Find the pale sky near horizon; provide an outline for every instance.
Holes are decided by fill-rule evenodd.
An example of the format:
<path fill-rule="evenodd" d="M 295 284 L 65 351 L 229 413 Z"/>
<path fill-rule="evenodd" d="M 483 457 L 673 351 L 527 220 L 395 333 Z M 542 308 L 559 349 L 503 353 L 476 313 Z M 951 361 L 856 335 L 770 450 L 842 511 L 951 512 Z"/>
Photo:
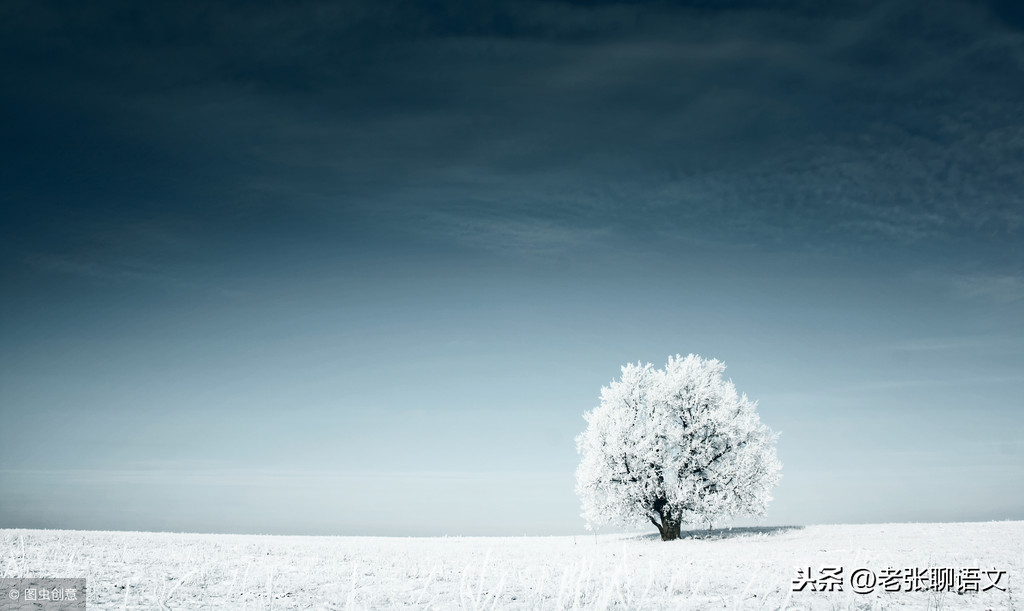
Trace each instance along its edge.
<path fill-rule="evenodd" d="M 196 9 L 174 2 L 75 5 L 17 0 L 0 7 L 0 143 L 0 422 L 0 527 L 316 534 L 448 535 L 565 534 L 584 532 L 573 476 L 582 417 L 625 362 L 664 363 L 668 355 L 694 353 L 723 360 L 737 388 L 759 402 L 761 419 L 778 432 L 783 478 L 763 524 L 1024 519 L 1024 71 L 1024 11 L 1014 2 L 725 2 L 498 2 L 481 9 L 464 3 L 309 2 Z"/>

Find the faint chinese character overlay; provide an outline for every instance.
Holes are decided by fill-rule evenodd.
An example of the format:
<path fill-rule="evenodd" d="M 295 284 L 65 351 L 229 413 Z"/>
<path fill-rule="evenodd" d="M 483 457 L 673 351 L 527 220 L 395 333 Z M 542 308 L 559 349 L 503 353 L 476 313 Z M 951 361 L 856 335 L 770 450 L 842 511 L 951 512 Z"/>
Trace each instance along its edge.
<path fill-rule="evenodd" d="M 74 611 L 86 609 L 86 578 L 14 578 L 0 579 L 0 611 L 20 611 L 24 610 L 47 611 Z"/>

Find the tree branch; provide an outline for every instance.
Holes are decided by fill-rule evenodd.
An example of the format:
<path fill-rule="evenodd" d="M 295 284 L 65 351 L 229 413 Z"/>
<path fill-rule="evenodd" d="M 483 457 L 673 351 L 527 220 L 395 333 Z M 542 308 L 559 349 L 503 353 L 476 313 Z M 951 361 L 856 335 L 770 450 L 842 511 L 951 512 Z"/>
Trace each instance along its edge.
<path fill-rule="evenodd" d="M 658 528 L 659 532 L 663 533 L 663 529 L 662 525 L 657 522 L 654 518 L 654 517 L 649 515 L 647 516 L 651 523 L 653 524 Z"/>

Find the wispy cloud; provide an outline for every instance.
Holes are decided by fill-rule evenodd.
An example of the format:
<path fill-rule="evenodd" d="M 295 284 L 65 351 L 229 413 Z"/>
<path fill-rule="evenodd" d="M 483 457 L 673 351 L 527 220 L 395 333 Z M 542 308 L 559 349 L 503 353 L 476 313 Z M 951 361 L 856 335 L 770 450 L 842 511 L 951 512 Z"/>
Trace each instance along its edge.
<path fill-rule="evenodd" d="M 913 339 L 892 343 L 885 348 L 894 352 L 939 352 L 978 349 L 990 350 L 995 349 L 1024 349 L 1016 339 L 1011 337 L 990 335 L 986 336 L 932 337 Z"/>
<path fill-rule="evenodd" d="M 951 376 L 940 378 L 920 378 L 889 380 L 881 380 L 838 386 L 825 387 L 791 392 L 784 392 L 761 397 L 761 401 L 807 401 L 820 402 L 824 400 L 833 401 L 837 397 L 856 400 L 865 395 L 872 395 L 872 403 L 864 404 L 864 408 L 874 403 L 878 395 L 903 390 L 953 389 L 1001 386 L 1012 387 L 1024 383 L 1024 375 L 977 375 L 975 376 Z M 891 403 L 882 403 L 888 411 L 893 408 Z M 1011 405 L 1006 405 L 1007 409 L 1016 409 Z"/>
<path fill-rule="evenodd" d="M 492 480 L 497 477 L 518 481 L 540 478 L 566 479 L 566 473 L 554 471 L 440 471 L 436 470 L 406 471 L 300 470 L 233 468 L 212 469 L 0 469 L 0 477 L 23 480 L 45 478 L 49 481 L 57 480 L 71 483 L 93 485 L 128 485 L 149 484 L 175 486 L 197 486 L 257 487 L 262 486 L 285 487 L 293 486 L 305 487 L 340 486 L 360 482 L 377 482 L 384 480 L 395 482 L 466 481 Z"/>
<path fill-rule="evenodd" d="M 43 244 L 50 249 L 23 253 L 19 263 L 37 272 L 79 277 L 101 283 L 143 283 L 174 288 L 197 287 L 197 276 L 188 273 L 198 247 L 195 239 L 174 220 L 129 220 L 103 223 L 91 222 L 77 225 L 73 242 L 62 244 Z"/>
<path fill-rule="evenodd" d="M 26 265 L 39 271 L 71 276 L 108 283 L 139 282 L 180 287 L 194 286 L 194 283 L 168 274 L 154 267 L 128 261 L 122 259 L 103 261 L 80 256 L 45 254 L 27 255 L 23 260 Z"/>
<path fill-rule="evenodd" d="M 219 160 L 217 204 L 249 210 L 256 200 L 267 209 L 314 206 L 326 219 L 357 212 L 389 225 L 425 218 L 430 231 L 482 249 L 543 252 L 603 238 L 608 227 L 649 240 L 665 233 L 702 239 L 841 248 L 855 243 L 908 245 L 1018 240 L 1024 227 L 1024 174 L 1019 171 L 1024 129 L 1014 118 L 1024 113 L 1020 80 L 1006 77 L 1024 66 L 1024 33 L 983 6 L 947 1 L 928 5 L 900 2 L 860 11 L 788 3 L 774 9 L 740 3 L 723 10 L 636 4 L 585 7 L 562 3 L 502 4 L 441 17 L 428 11 L 366 2 L 341 12 L 319 2 L 302 3 L 286 12 L 255 5 L 229 19 L 211 15 L 202 36 L 179 40 L 170 35 L 127 52 L 102 42 L 90 25 L 104 20 L 77 20 L 69 33 L 90 43 L 73 45 L 95 65 L 119 65 L 99 78 L 77 73 L 51 74 L 89 105 L 113 114 L 112 125 L 159 140 L 174 156 L 198 150 Z M 33 20 L 40 41 L 61 35 L 44 24 L 72 18 L 55 14 Z M 186 12 L 164 8 L 167 32 L 193 25 Z M 19 34 L 13 39 L 30 48 L 40 43 Z M 64 68 L 35 66 L 42 74 Z M 589 199 L 585 211 L 573 199 Z"/>
<path fill-rule="evenodd" d="M 969 298 L 978 298 L 1005 304 L 1012 304 L 1024 300 L 1024 276 L 1009 274 L 995 275 L 965 275 L 952 278 L 951 282 L 954 289 L 962 295 Z"/>
<path fill-rule="evenodd" d="M 423 231 L 437 235 L 443 235 L 464 245 L 479 249 L 513 253 L 530 256 L 548 256 L 568 252 L 583 247 L 592 247 L 610 231 L 606 228 L 585 228 L 573 223 L 560 223 L 552 220 L 519 218 L 505 220 L 489 218 L 472 218 L 440 212 L 431 215 L 432 223 L 422 226 Z"/>

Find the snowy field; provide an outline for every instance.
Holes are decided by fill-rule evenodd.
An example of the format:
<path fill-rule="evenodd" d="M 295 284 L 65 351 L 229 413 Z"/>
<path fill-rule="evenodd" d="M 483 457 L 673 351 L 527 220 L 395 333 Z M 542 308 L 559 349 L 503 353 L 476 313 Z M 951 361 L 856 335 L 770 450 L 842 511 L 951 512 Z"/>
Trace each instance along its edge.
<path fill-rule="evenodd" d="M 1024 609 L 1024 595 L 1019 585 L 1024 574 L 1024 522 L 850 525 L 710 531 L 668 544 L 649 536 L 383 538 L 373 537 L 302 537 L 23 530 L 0 530 L 0 566 L 3 577 L 87 577 L 89 609 L 560 609 L 583 608 L 650 609 Z M 869 594 L 854 593 L 847 577 L 858 567 L 880 574 L 887 568 L 981 568 L 981 588 L 990 585 L 985 570 L 1007 571 L 996 588 L 976 593 L 935 592 L 884 591 L 880 581 Z M 822 567 L 843 567 L 843 591 L 791 591 L 800 566 L 818 578 Z"/>

